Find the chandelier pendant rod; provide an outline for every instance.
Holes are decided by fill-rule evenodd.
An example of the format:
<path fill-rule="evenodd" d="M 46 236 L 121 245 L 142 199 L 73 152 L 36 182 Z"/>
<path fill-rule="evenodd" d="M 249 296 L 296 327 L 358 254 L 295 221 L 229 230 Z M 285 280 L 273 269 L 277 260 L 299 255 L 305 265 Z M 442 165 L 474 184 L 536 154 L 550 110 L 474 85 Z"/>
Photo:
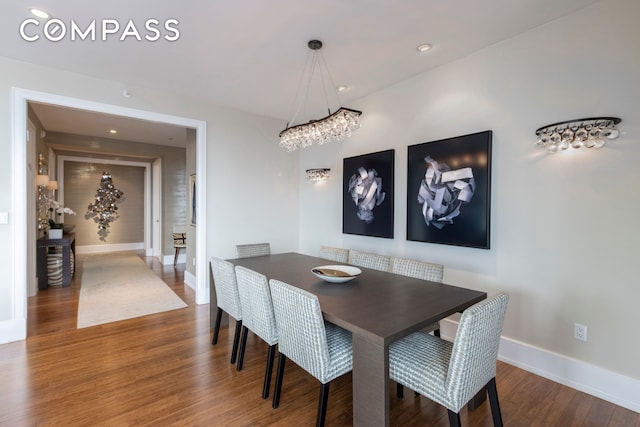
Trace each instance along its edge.
<path fill-rule="evenodd" d="M 333 93 L 335 93 L 338 109 L 342 106 L 342 102 L 339 93 L 336 88 L 337 87 L 324 57 L 323 53 L 320 50 L 319 54 L 323 65 L 329 79 L 329 83 L 330 83 L 332 88 L 334 88 Z M 329 103 L 327 93 L 325 88 L 325 94 L 329 115 L 331 115 L 331 112 L 329 108 Z M 323 88 L 324 86 L 324 80 L 323 82 Z M 322 71 L 322 66 L 321 69 Z"/>
<path fill-rule="evenodd" d="M 328 97 L 324 74 L 322 65 L 324 64 L 326 69 L 326 62 L 324 61 L 324 57 L 321 51 L 319 49 L 316 54 L 320 76 L 321 81 L 328 112 L 328 115 L 331 115 L 331 112 Z M 327 74 L 329 74 L 328 69 L 327 70 Z M 330 80 L 330 75 L 328 77 Z"/>
<path fill-rule="evenodd" d="M 294 124 L 295 120 L 300 112 L 300 108 L 303 104 L 299 102 L 301 87 L 302 89 L 302 84 L 306 74 L 307 67 L 309 67 L 309 61 L 312 56 L 312 51 L 308 51 L 304 66 L 303 68 L 303 72 L 301 73 L 293 103 L 293 107 L 294 112 L 291 120 L 287 123 L 286 128 L 288 128 Z M 307 89 L 310 83 L 308 80 L 307 85 Z M 306 99 L 305 97 L 304 105 L 306 105 Z"/>

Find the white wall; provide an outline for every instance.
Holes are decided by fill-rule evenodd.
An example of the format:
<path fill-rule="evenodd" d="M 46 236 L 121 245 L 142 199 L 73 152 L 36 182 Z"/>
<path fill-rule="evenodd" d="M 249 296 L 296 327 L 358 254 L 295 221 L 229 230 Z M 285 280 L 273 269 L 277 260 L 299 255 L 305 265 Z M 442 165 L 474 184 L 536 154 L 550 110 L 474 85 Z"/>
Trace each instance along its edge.
<path fill-rule="evenodd" d="M 219 130 L 215 143 L 209 146 L 208 167 L 208 188 L 207 211 L 214 220 L 207 223 L 209 234 L 209 254 L 225 258 L 236 257 L 235 243 L 271 242 L 272 253 L 298 250 L 298 154 L 286 152 L 278 146 L 278 134 L 283 126 L 282 122 L 254 117 L 250 119 L 228 114 L 222 117 L 227 127 Z M 234 134 L 241 134 L 243 138 L 237 138 Z"/>
<path fill-rule="evenodd" d="M 297 193 L 298 189 L 298 157 L 285 152 L 277 146 L 277 133 L 284 124 L 275 120 L 203 103 L 174 94 L 151 91 L 143 88 L 126 87 L 133 94 L 129 99 L 121 96 L 125 86 L 120 83 L 91 78 L 71 73 L 0 58 L 0 150 L 7 155 L 0 157 L 0 212 L 10 212 L 9 225 L 0 225 L 0 240 L 7 242 L 24 241 L 25 236 L 13 235 L 12 230 L 14 220 L 12 202 L 14 188 L 12 184 L 15 168 L 12 162 L 12 87 L 16 87 L 95 102 L 207 121 L 207 235 L 203 236 L 207 243 L 207 257 L 196 262 L 207 264 L 211 255 L 234 257 L 236 243 L 254 241 L 271 241 L 273 251 L 297 250 L 298 232 Z M 4 272 L 4 280 L 0 282 L 0 342 L 5 342 L 15 323 L 15 309 L 12 305 L 16 276 L 13 244 L 0 245 L 0 271 Z"/>
<path fill-rule="evenodd" d="M 389 88 L 347 106 L 363 110 L 361 129 L 348 141 L 302 150 L 300 168 L 331 167 L 333 180 L 317 187 L 300 181 L 300 247 L 305 253 L 316 254 L 321 243 L 444 263 L 445 282 L 483 290 L 491 294 L 503 289 L 512 294 L 503 333 L 507 338 L 636 379 L 640 379 L 640 341 L 638 337 L 640 289 L 637 277 L 640 200 L 638 196 L 640 143 L 640 43 L 640 3 L 636 0 L 605 0 L 586 9 Z M 491 250 L 482 250 L 406 241 L 407 146 L 489 129 L 493 130 L 491 229 Z M 341 234 L 342 158 L 395 147 L 395 238 L 391 240 Z M 533 144 L 537 127 L 558 121 L 600 115 L 621 116 L 623 136 L 599 151 L 582 150 L 548 155 Z M 574 321 L 587 325 L 589 341 L 585 343 L 573 339 Z M 633 400 L 640 407 L 638 393 Z"/>

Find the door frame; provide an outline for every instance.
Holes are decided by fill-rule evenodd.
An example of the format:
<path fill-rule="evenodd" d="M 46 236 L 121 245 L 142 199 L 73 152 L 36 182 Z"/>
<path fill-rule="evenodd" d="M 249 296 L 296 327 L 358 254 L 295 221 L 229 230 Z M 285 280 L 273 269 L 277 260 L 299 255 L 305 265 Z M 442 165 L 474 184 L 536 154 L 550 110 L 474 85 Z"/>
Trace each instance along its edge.
<path fill-rule="evenodd" d="M 162 252 L 163 248 L 162 241 L 162 191 L 162 158 L 157 158 L 152 163 L 152 215 L 151 213 L 152 223 L 151 254 L 147 254 L 147 256 L 154 256 L 162 262 Z"/>
<path fill-rule="evenodd" d="M 26 131 L 27 133 L 27 157 L 30 161 L 27 162 L 27 188 L 36 188 L 35 183 L 35 174 L 39 173 L 38 168 L 37 151 L 36 147 L 37 143 L 37 126 L 28 118 Z M 27 259 L 28 272 L 27 273 L 27 295 L 32 296 L 36 295 L 38 291 L 37 281 L 36 256 L 36 244 L 28 248 Z M 30 196 L 27 196 L 27 211 L 32 213 L 26 216 L 27 225 L 27 232 L 26 237 L 28 241 L 35 241 L 38 237 L 36 230 L 37 217 L 36 210 L 36 198 L 34 193 Z"/>
<path fill-rule="evenodd" d="M 196 304 L 204 304 L 209 302 L 209 293 L 206 257 L 207 250 L 206 245 L 207 226 L 206 221 L 206 121 L 199 120 L 91 101 L 21 88 L 12 87 L 13 104 L 12 143 L 13 170 L 12 179 L 12 205 L 13 211 L 11 229 L 14 263 L 13 270 L 14 274 L 12 298 L 12 309 L 8 342 L 26 339 L 27 311 L 27 253 L 29 245 L 27 241 L 27 197 L 32 197 L 34 193 L 27 185 L 27 145 L 26 138 L 28 102 L 38 102 L 108 114 L 124 116 L 145 120 L 182 126 L 196 130 L 197 216 L 199 220 L 196 236 Z"/>

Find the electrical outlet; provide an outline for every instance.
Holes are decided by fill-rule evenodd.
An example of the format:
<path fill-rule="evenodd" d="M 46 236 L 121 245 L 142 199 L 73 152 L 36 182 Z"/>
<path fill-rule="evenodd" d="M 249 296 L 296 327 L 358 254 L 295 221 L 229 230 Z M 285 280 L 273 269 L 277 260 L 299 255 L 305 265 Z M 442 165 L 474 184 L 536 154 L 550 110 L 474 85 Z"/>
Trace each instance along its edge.
<path fill-rule="evenodd" d="M 587 340 L 587 327 L 588 326 L 577 323 L 575 323 L 574 326 L 574 338 L 578 340 L 586 342 Z"/>

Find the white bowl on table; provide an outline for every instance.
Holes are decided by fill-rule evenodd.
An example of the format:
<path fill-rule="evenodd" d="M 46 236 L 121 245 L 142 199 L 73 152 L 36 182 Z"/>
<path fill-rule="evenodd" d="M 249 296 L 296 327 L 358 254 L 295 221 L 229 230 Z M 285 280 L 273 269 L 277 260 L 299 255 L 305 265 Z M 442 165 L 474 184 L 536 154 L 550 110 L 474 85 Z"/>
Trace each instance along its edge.
<path fill-rule="evenodd" d="M 313 268 L 311 271 L 315 276 L 329 283 L 344 283 L 354 279 L 361 274 L 361 270 L 356 267 L 344 265 L 324 265 Z"/>

